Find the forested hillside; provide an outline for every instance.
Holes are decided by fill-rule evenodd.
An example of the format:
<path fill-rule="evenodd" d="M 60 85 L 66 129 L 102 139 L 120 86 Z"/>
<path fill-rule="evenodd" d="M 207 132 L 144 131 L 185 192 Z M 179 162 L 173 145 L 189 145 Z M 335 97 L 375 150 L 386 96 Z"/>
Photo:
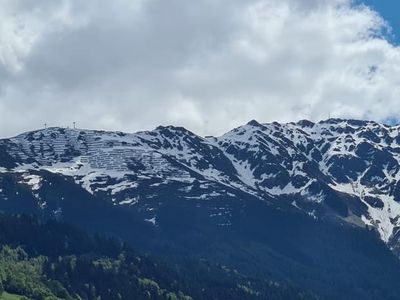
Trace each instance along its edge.
<path fill-rule="evenodd" d="M 1 292 L 6 291 L 4 299 L 9 299 L 10 293 L 38 300 L 63 299 L 104 299 L 108 300 L 119 299 L 251 299 L 313 299 L 312 295 L 289 286 L 270 281 L 242 276 L 237 271 L 205 261 L 188 261 L 180 265 L 169 266 L 157 259 L 138 254 L 125 244 L 115 240 L 98 237 L 92 237 L 73 227 L 53 221 L 42 223 L 33 217 L 21 216 L 0 215 L 0 282 Z"/>

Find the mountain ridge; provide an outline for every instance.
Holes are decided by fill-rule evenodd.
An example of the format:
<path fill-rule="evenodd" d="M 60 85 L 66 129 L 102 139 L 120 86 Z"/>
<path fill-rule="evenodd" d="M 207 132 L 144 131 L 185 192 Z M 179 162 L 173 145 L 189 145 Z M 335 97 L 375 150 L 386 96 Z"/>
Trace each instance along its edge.
<path fill-rule="evenodd" d="M 181 185 L 177 190 L 183 198 L 233 197 L 243 193 L 278 206 L 288 204 L 314 218 L 334 218 L 358 226 L 370 226 L 376 229 L 382 240 L 393 248 L 400 225 L 400 204 L 396 201 L 400 196 L 400 126 L 390 126 L 372 121 L 329 119 L 316 123 L 306 120 L 288 123 L 261 123 L 253 120 L 218 137 L 202 137 L 182 127 L 172 126 L 160 126 L 153 130 L 133 133 L 114 132 L 53 127 L 24 133 L 12 138 L 0 140 L 0 171 L 22 173 L 28 171 L 43 170 L 68 176 L 90 193 L 109 197 L 114 204 L 133 206 L 141 198 L 148 198 L 150 189 L 156 194 L 158 186 Z M 21 180 L 32 187 L 33 193 L 40 190 L 40 177 L 27 173 Z M 189 195 L 194 183 L 198 181 L 201 187 L 196 196 Z M 155 215 L 147 220 L 157 220 Z"/>
<path fill-rule="evenodd" d="M 152 131 L 129 133 L 59 128 L 51 128 L 22 134 L 13 138 L 0 140 L 0 212 L 35 215 L 41 220 L 53 219 L 73 224 L 91 233 L 98 233 L 124 240 L 140 251 L 178 261 L 186 257 L 196 260 L 206 259 L 238 270 L 247 276 L 292 283 L 327 299 L 398 299 L 400 292 L 393 282 L 400 272 L 399 239 L 400 146 L 399 127 L 383 125 L 367 121 L 334 119 L 317 123 L 306 121 L 281 124 L 276 122 L 264 124 L 254 121 L 234 129 L 219 137 L 201 137 L 181 127 L 161 126 Z"/>

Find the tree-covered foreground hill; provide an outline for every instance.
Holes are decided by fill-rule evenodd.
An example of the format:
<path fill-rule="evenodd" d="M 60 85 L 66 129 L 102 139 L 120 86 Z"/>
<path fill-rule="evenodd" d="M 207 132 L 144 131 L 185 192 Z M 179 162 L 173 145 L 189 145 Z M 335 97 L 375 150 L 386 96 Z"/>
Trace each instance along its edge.
<path fill-rule="evenodd" d="M 312 295 L 287 285 L 265 280 L 246 277 L 224 266 L 212 264 L 206 261 L 189 261 L 180 265 L 168 265 L 156 259 L 138 254 L 122 242 L 109 239 L 91 236 L 69 225 L 50 221 L 43 223 L 30 216 L 0 214 L 0 285 L 1 299 L 101 299 L 105 300 L 122 299 L 273 299 L 313 299 Z"/>

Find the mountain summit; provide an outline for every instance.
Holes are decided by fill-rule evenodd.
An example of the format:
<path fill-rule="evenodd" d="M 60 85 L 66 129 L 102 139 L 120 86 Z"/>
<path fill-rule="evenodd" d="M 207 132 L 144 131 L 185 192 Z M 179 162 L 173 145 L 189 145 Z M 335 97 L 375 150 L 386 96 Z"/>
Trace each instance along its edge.
<path fill-rule="evenodd" d="M 152 131 L 129 133 L 59 128 L 50 128 L 24 133 L 12 138 L 0 140 L 0 211 L 33 214 L 42 219 L 56 219 L 74 224 L 94 233 L 100 233 L 121 238 L 140 250 L 177 259 L 186 256 L 211 259 L 252 276 L 270 276 L 274 279 L 292 282 L 328 298 L 374 299 L 374 295 L 383 295 L 385 299 L 398 299 L 399 291 L 393 291 L 391 282 L 400 275 L 400 264 L 397 258 L 400 253 L 400 126 L 390 126 L 370 121 L 331 119 L 315 123 L 305 120 L 294 123 L 273 123 L 263 124 L 253 120 L 218 137 L 201 137 L 181 127 L 161 126 Z"/>
<path fill-rule="evenodd" d="M 20 181 L 30 187 L 32 194 L 40 201 L 43 182 L 42 172 L 60 174 L 69 178 L 89 193 L 121 206 L 146 205 L 146 200 L 159 197 L 160 191 L 172 189 L 177 197 L 191 201 L 202 199 L 240 197 L 244 194 L 279 207 L 285 206 L 315 218 L 328 218 L 361 226 L 374 227 L 383 241 L 393 247 L 397 246 L 397 233 L 400 227 L 400 143 L 399 126 L 389 126 L 369 121 L 330 119 L 316 123 L 305 120 L 284 124 L 277 123 L 261 124 L 254 120 L 217 138 L 203 138 L 181 127 L 159 127 L 155 130 L 133 134 L 75 129 L 51 128 L 25 133 L 13 138 L 0 140 L 0 173 L 5 174 L 14 173 L 20 177 Z M 215 214 L 209 214 L 222 226 L 229 226 L 229 206 Z M 157 209 L 153 207 L 147 219 L 157 226 Z"/>

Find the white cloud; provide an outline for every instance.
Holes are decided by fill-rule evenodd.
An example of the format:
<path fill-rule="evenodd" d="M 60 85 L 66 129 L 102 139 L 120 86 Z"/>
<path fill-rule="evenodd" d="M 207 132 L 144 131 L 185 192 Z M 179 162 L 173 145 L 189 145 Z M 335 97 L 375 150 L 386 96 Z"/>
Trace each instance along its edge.
<path fill-rule="evenodd" d="M 39 127 L 45 122 L 61 126 L 76 121 L 83 127 L 133 131 L 152 128 L 161 124 L 183 125 L 200 134 L 220 134 L 253 118 L 263 121 L 291 121 L 304 118 L 315 120 L 325 118 L 330 114 L 336 117 L 371 118 L 377 120 L 393 118 L 400 114 L 400 49 L 385 39 L 383 33 L 389 28 L 377 13 L 364 6 L 356 6 L 345 0 L 200 0 L 195 2 L 182 0 L 142 0 L 138 1 L 74 0 L 55 1 L 45 0 L 3 0 L 0 5 L 0 135 L 5 136 Z"/>

